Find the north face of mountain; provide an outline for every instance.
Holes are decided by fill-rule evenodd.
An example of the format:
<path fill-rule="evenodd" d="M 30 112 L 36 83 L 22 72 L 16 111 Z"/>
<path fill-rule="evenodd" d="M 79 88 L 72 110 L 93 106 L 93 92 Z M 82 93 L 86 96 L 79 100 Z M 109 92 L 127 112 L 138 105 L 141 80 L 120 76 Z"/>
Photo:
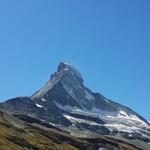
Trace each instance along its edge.
<path fill-rule="evenodd" d="M 7 110 L 11 112 L 19 114 L 19 113 L 34 117 L 60 126 L 60 125 L 64 126 L 68 128 L 73 128 L 79 130 L 87 130 L 93 132 L 101 134 L 117 134 L 129 138 L 138 138 L 142 139 L 150 136 L 150 126 L 148 122 L 142 117 L 132 110 L 124 106 L 114 102 L 108 99 L 99 93 L 95 93 L 85 86 L 83 80 L 79 71 L 72 66 L 68 64 L 64 63 L 59 63 L 57 70 L 54 74 L 52 74 L 50 79 L 45 86 L 35 93 L 30 97 L 17 98 L 9 100 L 1 104 L 0 103 L 0 108 Z"/>

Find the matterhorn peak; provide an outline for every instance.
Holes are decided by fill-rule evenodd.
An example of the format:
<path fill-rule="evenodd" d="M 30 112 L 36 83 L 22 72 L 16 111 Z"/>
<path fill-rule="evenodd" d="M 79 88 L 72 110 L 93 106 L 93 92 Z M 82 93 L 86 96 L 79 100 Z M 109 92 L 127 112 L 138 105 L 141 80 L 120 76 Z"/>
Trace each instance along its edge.
<path fill-rule="evenodd" d="M 63 70 L 67 70 L 74 67 L 71 66 L 71 65 L 65 62 L 60 62 L 60 63 L 57 68 L 57 70 L 58 72 Z"/>
<path fill-rule="evenodd" d="M 52 88 L 56 87 L 56 83 L 57 84 L 61 83 L 66 89 L 66 87 L 71 88 L 72 86 L 78 88 L 79 84 L 81 87 L 83 84 L 83 80 L 79 71 L 74 67 L 67 63 L 62 62 L 58 64 L 57 71 L 53 74 L 52 74 L 50 79 L 45 85 L 45 86 L 31 96 L 32 98 L 43 97 L 43 95 L 47 95 Z"/>
<path fill-rule="evenodd" d="M 73 66 L 68 63 L 64 62 L 60 62 L 57 68 L 57 73 L 58 73 L 62 72 L 60 73 L 64 72 L 62 73 L 69 72 L 69 74 L 70 74 L 77 77 L 81 80 L 82 83 L 83 81 L 82 77 L 79 71 Z"/>

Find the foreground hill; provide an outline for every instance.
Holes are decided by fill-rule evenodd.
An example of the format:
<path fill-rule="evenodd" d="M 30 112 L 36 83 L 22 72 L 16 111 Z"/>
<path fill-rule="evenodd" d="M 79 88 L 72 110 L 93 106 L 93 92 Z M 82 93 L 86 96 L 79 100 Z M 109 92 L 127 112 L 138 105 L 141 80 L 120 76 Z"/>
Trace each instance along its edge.
<path fill-rule="evenodd" d="M 102 136 L 95 135 L 97 136 L 91 138 L 91 134 L 88 138 L 86 137 L 82 137 L 80 133 L 76 133 L 76 137 L 71 135 L 70 134 L 70 133 L 62 130 L 52 125 L 46 123 L 34 118 L 28 116 L 22 115 L 11 114 L 7 112 L 0 111 L 0 150 L 53 150 L 89 150 L 103 150 L 121 150 L 119 149 L 126 150 L 149 150 L 149 145 L 143 142 L 136 140 L 138 141 L 129 141 L 125 139 L 118 139 L 118 137 Z"/>

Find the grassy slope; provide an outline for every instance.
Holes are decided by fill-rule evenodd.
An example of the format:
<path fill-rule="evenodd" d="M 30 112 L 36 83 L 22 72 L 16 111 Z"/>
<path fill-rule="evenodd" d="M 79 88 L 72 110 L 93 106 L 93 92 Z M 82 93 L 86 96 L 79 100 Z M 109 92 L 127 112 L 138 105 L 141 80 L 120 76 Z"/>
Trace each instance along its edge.
<path fill-rule="evenodd" d="M 35 123 L 28 123 L 17 118 L 11 115 L 4 113 L 0 113 L 0 150 L 52 150 L 78 150 L 76 149 L 85 150 L 95 150 L 99 148 L 100 147 L 104 147 L 109 150 L 121 150 L 119 149 L 126 150 L 137 150 L 138 148 L 133 144 L 127 142 L 123 140 L 119 140 L 111 138 L 104 137 L 104 136 L 96 138 L 76 138 L 61 130 L 53 128 L 48 128 L 42 125 Z"/>

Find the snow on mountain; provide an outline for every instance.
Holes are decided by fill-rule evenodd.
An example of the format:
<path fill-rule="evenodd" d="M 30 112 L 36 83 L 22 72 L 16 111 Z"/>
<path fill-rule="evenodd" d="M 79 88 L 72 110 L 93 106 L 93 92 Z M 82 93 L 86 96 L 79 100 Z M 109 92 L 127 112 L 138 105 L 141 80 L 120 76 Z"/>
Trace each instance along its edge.
<path fill-rule="evenodd" d="M 45 102 L 45 99 L 43 98 L 40 99 L 44 102 Z"/>
<path fill-rule="evenodd" d="M 65 117 L 69 120 L 75 125 L 77 123 L 84 123 L 92 125 L 105 126 L 100 124 L 99 124 L 93 121 L 88 120 L 74 117 L 70 116 L 71 115 L 64 114 L 64 118 Z"/>
<path fill-rule="evenodd" d="M 44 107 L 38 104 L 36 104 L 37 107 L 41 108 Z"/>

